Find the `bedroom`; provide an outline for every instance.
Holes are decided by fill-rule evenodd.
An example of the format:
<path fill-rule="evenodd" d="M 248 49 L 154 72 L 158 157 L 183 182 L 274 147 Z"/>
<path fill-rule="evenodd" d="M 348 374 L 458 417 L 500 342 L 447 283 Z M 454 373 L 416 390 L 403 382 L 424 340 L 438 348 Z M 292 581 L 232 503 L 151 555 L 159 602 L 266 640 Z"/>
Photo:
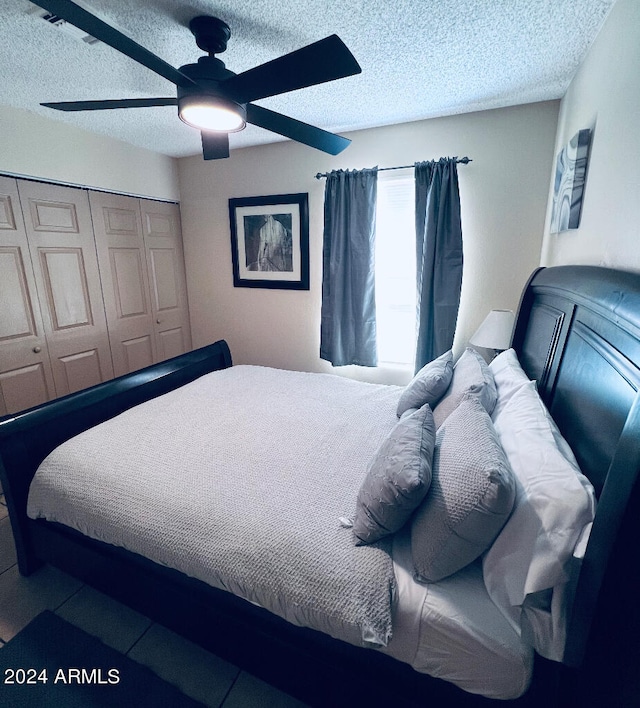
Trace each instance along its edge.
<path fill-rule="evenodd" d="M 195 157 L 177 161 L 133 149 L 6 106 L 0 110 L 4 133 L 13 138 L 3 149 L 1 171 L 155 197 L 181 199 L 194 345 L 201 345 L 222 337 L 227 338 L 237 363 L 249 362 L 295 369 L 324 370 L 317 356 L 319 268 L 312 268 L 312 290 L 308 293 L 270 293 L 258 303 L 231 285 L 226 199 L 237 196 L 309 191 L 313 222 L 312 262 L 319 263 L 322 186 L 312 176 L 326 168 L 402 164 L 445 154 L 469 154 L 475 161 L 460 170 L 464 206 L 474 218 L 463 213 L 470 249 L 459 338 L 464 343 L 491 307 L 516 307 L 522 284 L 538 264 L 589 263 L 640 270 L 637 245 L 639 206 L 634 193 L 640 182 L 637 160 L 639 140 L 631 117 L 640 113 L 637 71 L 639 21 L 637 3 L 619 0 L 562 100 L 434 119 L 418 124 L 364 130 L 339 160 L 313 156 L 295 144 L 283 143 L 240 150 L 223 164 L 211 167 Z M 582 226 L 577 232 L 557 237 L 548 235 L 548 198 L 555 153 L 577 130 L 583 127 L 596 127 Z M 146 169 L 132 169 L 133 161 Z"/>

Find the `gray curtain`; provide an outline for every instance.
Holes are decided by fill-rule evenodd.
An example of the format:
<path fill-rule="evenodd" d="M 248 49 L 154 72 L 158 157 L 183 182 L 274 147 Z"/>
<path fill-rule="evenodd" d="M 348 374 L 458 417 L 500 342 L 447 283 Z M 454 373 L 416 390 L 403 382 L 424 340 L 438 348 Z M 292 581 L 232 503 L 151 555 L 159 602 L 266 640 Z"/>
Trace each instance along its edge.
<path fill-rule="evenodd" d="M 354 364 L 365 366 L 377 366 L 375 294 L 375 221 L 377 190 L 377 168 L 356 171 L 334 171 L 328 174 L 325 187 L 321 332 L 320 357 L 331 362 L 335 366 Z"/>
<path fill-rule="evenodd" d="M 415 184 L 417 256 L 417 327 L 416 372 L 427 363 L 450 349 L 453 343 L 458 312 L 462 277 L 463 259 L 459 192 L 457 168 L 457 158 L 442 158 L 438 161 L 415 163 Z"/>

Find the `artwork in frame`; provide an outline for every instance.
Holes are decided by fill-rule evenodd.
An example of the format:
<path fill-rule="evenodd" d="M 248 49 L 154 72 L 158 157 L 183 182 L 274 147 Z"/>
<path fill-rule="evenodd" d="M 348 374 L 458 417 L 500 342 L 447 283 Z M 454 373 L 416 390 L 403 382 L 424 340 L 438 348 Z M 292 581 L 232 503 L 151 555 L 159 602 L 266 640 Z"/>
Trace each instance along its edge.
<path fill-rule="evenodd" d="M 558 233 L 572 229 L 577 229 L 579 225 L 582 207 L 589 150 L 591 139 L 591 129 L 583 129 L 578 132 L 558 154 L 555 174 L 553 203 L 550 227 L 550 233 Z"/>
<path fill-rule="evenodd" d="M 234 286 L 279 289 L 309 290 L 309 260 L 308 193 L 291 194 L 229 199 L 229 206 Z"/>

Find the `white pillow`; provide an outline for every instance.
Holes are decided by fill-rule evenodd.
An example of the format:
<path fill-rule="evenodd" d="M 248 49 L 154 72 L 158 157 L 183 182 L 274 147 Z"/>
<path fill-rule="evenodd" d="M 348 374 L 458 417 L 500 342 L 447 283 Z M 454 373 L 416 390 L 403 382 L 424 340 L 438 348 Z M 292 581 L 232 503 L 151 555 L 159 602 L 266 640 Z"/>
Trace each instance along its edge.
<path fill-rule="evenodd" d="M 493 374 L 497 392 L 497 401 L 491 416 L 494 421 L 515 393 L 522 386 L 528 383 L 529 379 L 519 363 L 515 350 L 511 348 L 502 352 L 493 359 L 489 365 L 489 368 Z"/>
<path fill-rule="evenodd" d="M 560 434 L 531 381 L 517 389 L 495 420 L 495 427 L 517 481 L 518 488 L 514 511 L 483 559 L 483 575 L 489 595 L 518 632 L 523 624 L 522 614 L 529 608 L 526 624 L 536 626 L 536 615 L 544 608 L 550 614 L 558 611 L 558 604 L 553 599 L 554 594 L 561 594 L 570 577 L 573 552 L 584 529 L 595 517 L 595 494 L 590 482 L 580 472 L 571 450 Z M 564 646 L 564 632 L 559 632 L 550 637 L 534 631 L 527 634 L 540 635 L 534 646 L 541 655 L 557 660 L 562 657 Z M 554 617 L 553 625 L 563 626 L 565 617 Z M 546 607 L 541 609 L 540 600 L 544 596 Z"/>

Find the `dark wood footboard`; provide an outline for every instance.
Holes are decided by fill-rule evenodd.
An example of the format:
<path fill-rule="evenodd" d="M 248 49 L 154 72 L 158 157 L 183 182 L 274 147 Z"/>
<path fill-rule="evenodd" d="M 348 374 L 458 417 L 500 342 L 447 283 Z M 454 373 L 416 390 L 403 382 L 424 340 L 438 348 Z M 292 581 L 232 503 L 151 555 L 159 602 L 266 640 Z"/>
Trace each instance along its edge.
<path fill-rule="evenodd" d="M 212 371 L 229 367 L 232 363 L 229 349 L 225 341 L 220 341 L 204 347 L 16 414 L 0 418 L 0 476 L 12 524 L 20 572 L 25 575 L 30 574 L 46 559 L 34 552 L 30 530 L 32 523 L 25 514 L 30 483 L 39 465 L 50 452 L 64 441 L 138 404 L 168 392 Z"/>

